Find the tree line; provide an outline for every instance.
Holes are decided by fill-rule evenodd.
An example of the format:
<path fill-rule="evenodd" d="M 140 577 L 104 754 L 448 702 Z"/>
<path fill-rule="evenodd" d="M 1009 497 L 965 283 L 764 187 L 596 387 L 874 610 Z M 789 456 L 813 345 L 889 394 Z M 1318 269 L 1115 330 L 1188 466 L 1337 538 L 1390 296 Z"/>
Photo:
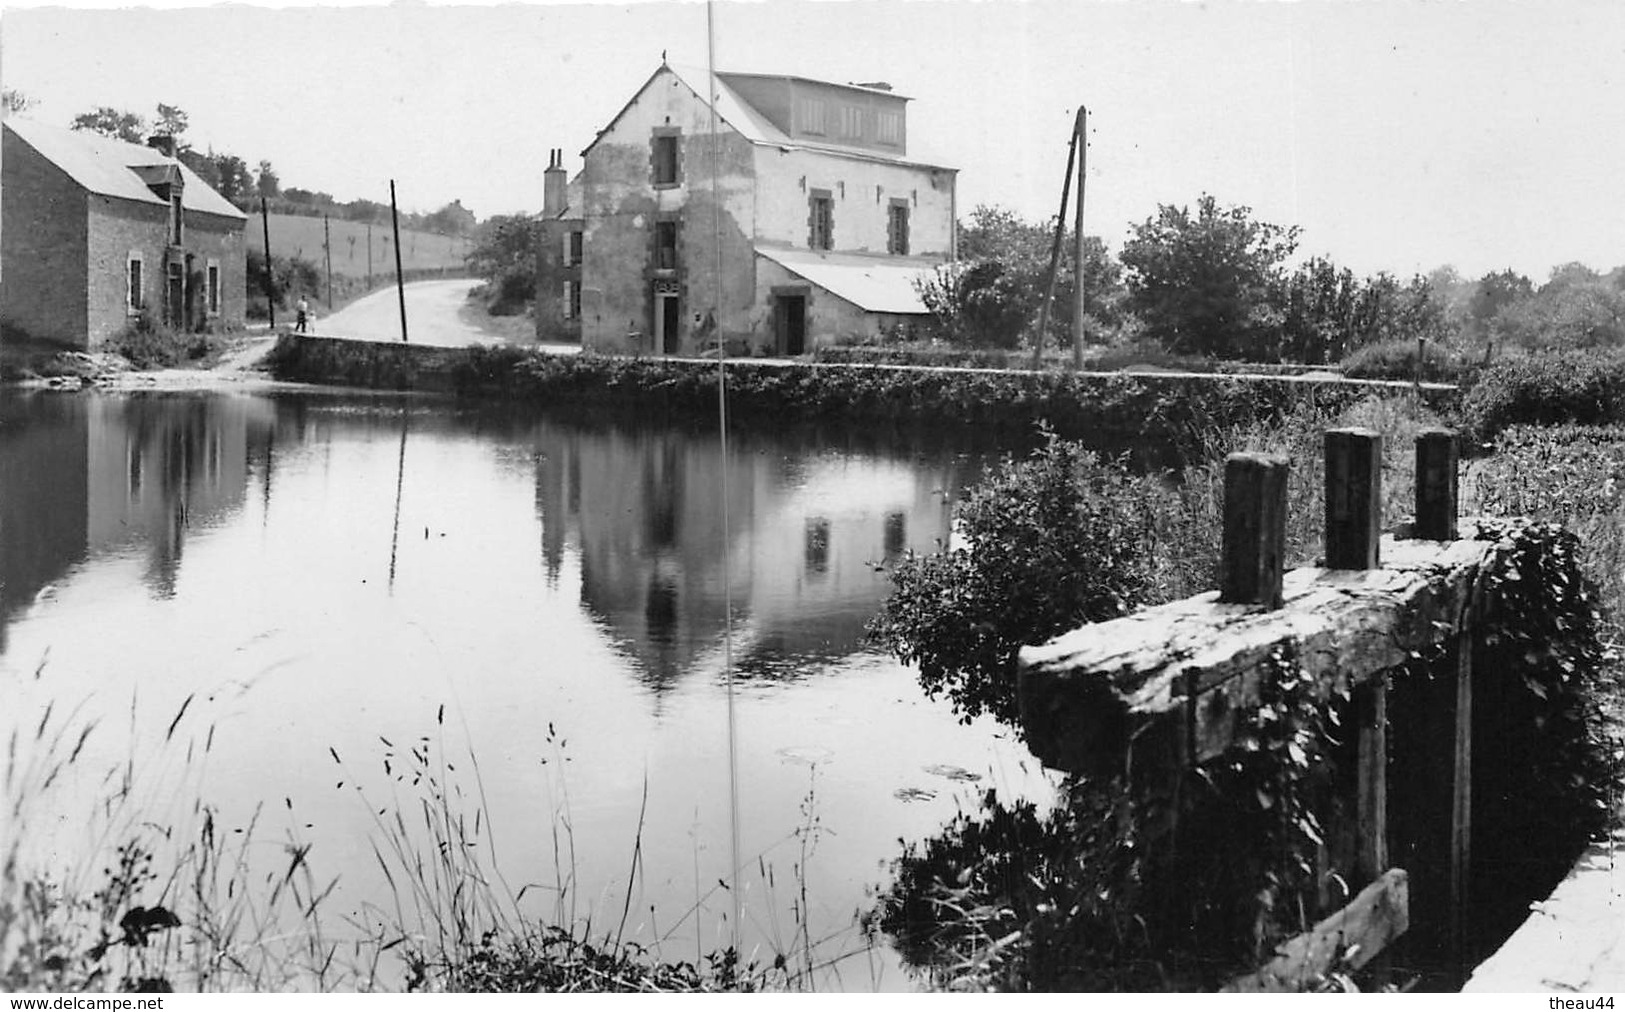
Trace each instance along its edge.
<path fill-rule="evenodd" d="M 1385 272 L 1362 277 L 1322 255 L 1295 262 L 1301 229 L 1262 221 L 1246 206 L 1226 206 L 1204 193 L 1193 207 L 1168 204 L 1134 226 L 1115 259 L 1095 235 L 1084 239 L 1085 333 L 1096 344 L 1148 344 L 1172 354 L 1265 362 L 1334 363 L 1367 346 L 1424 340 L 1485 357 L 1498 348 L 1584 348 L 1625 344 L 1625 266 L 1603 274 L 1576 262 L 1559 266 L 1542 285 L 1508 268 L 1468 280 L 1449 265 L 1403 280 Z M 1036 334 L 1049 278 L 1054 225 L 1028 222 L 1006 209 L 983 205 L 959 225 L 959 262 L 942 266 L 919 286 L 922 299 L 933 315 L 932 336 L 979 347 L 1062 346 L 1070 341 L 1076 273 L 1072 236 L 1064 236 L 1048 327 Z"/>

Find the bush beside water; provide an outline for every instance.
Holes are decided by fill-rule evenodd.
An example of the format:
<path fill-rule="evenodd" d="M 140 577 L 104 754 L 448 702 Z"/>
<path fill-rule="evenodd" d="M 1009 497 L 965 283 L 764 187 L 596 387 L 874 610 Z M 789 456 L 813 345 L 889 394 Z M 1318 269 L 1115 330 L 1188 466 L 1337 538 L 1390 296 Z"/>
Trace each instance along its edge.
<path fill-rule="evenodd" d="M 1309 928 L 1294 898 L 1308 885 L 1300 876 L 1324 833 L 1324 784 L 1334 773 L 1339 701 L 1314 698 L 1291 658 L 1277 657 L 1282 697 L 1260 706 L 1234 749 L 1192 778 L 1181 831 L 1184 862 L 1171 861 L 1146 822 L 1149 804 L 1120 782 L 1071 780 L 1066 803 L 1047 815 L 988 795 L 980 812 L 961 816 L 924 845 L 907 848 L 874 915 L 910 957 L 944 986 L 1025 990 L 1210 986 L 1259 965 L 1273 944 Z M 925 691 L 947 696 L 961 713 L 989 712 L 1014 724 L 1014 654 L 1020 644 L 1118 613 L 1123 602 L 1172 600 L 1214 586 L 1223 453 L 1241 449 L 1287 452 L 1293 459 L 1287 565 L 1304 564 L 1319 551 L 1321 518 L 1320 433 L 1333 425 L 1364 424 L 1384 433 L 1385 524 L 1392 525 L 1410 512 L 1411 434 L 1435 420 L 1403 400 L 1367 402 L 1339 414 L 1303 410 L 1283 420 L 1213 432 L 1202 456 L 1172 487 L 1123 504 L 1127 474 L 1059 440 L 994 475 L 966 500 L 963 544 L 935 555 L 906 558 L 891 571 L 895 590 L 871 628 L 897 656 L 918 661 Z M 1504 931 L 1514 926 L 1528 898 L 1546 895 L 1585 843 L 1607 828 L 1625 764 L 1618 732 L 1622 694 L 1617 643 L 1625 607 L 1625 431 L 1514 429 L 1468 483 L 1487 513 L 1562 521 L 1585 535 L 1541 523 L 1483 533 L 1501 544 L 1488 569 L 1487 630 L 1476 665 L 1503 674 L 1478 723 L 1516 758 L 1474 781 L 1485 810 L 1474 822 L 1491 833 L 1474 868 L 1488 880 L 1480 896 L 1511 896 L 1510 907 L 1484 906 L 1481 921 Z M 1435 680 L 1438 655 L 1394 674 L 1397 693 Z M 1070 538 L 1073 529 L 1098 530 L 1104 517 L 1121 526 L 1114 538 Z M 1054 574 L 1092 574 L 1087 600 Z M 1006 598 L 1044 598 L 1045 608 L 1003 609 Z M 1223 909 L 1236 918 L 1193 930 Z M 1054 541 L 1065 562 L 1033 549 Z"/>

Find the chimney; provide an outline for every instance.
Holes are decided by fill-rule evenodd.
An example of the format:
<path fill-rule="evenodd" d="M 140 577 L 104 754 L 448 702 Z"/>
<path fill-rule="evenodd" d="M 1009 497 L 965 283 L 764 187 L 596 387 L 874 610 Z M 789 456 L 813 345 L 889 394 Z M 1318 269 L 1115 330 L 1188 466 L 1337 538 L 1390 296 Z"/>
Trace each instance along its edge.
<path fill-rule="evenodd" d="M 562 149 L 551 149 L 549 165 L 544 173 L 544 192 L 542 216 L 547 219 L 557 218 L 566 208 L 567 171 L 562 167 Z"/>
<path fill-rule="evenodd" d="M 892 85 L 884 81 L 874 81 L 872 82 L 854 82 L 855 86 L 888 92 L 893 90 Z"/>
<path fill-rule="evenodd" d="M 155 134 L 148 137 L 147 142 L 148 146 L 171 158 L 176 157 L 175 146 L 175 138 L 168 134 Z"/>

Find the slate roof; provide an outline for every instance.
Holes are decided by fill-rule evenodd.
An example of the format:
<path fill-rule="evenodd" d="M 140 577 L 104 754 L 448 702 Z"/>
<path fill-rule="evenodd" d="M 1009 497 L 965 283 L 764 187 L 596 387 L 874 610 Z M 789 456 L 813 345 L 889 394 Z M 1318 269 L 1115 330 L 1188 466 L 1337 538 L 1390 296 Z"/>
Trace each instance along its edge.
<path fill-rule="evenodd" d="M 183 181 L 182 204 L 186 210 L 245 220 L 246 216 L 182 163 L 153 148 L 119 141 L 87 131 L 76 131 L 49 126 L 21 118 L 10 118 L 3 125 L 90 193 L 167 207 L 148 187 L 142 176 L 155 176 L 178 170 Z"/>
<path fill-rule="evenodd" d="M 932 272 L 938 262 L 921 258 L 881 257 L 776 247 L 758 246 L 754 252 L 867 312 L 920 315 L 928 312 L 914 286 L 915 280 Z"/>

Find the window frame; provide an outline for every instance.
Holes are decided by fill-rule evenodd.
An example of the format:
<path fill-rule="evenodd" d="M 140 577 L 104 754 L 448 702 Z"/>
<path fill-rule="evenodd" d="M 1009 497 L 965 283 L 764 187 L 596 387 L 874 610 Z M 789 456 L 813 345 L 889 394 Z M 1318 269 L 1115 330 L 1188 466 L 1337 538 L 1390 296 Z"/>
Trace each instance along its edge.
<path fill-rule="evenodd" d="M 889 255 L 906 256 L 910 254 L 910 211 L 909 202 L 902 198 L 891 198 L 887 206 L 887 251 Z"/>
<path fill-rule="evenodd" d="M 681 220 L 674 214 L 656 215 L 651 232 L 652 245 L 650 267 L 657 272 L 674 272 L 678 270 L 680 262 L 681 234 Z M 669 253 L 669 263 L 662 254 Z M 669 237 L 669 245 L 662 240 Z"/>
<path fill-rule="evenodd" d="M 136 315 L 146 308 L 145 288 L 146 274 L 144 267 L 144 255 L 138 251 L 130 251 L 127 256 L 126 265 L 126 311 L 128 315 Z"/>
<path fill-rule="evenodd" d="M 834 249 L 834 201 L 832 191 L 814 188 L 808 190 L 808 248 L 812 250 L 830 251 Z M 822 221 L 820 214 L 821 208 L 823 212 Z M 819 230 L 823 225 L 821 237 Z"/>
<path fill-rule="evenodd" d="M 651 135 L 650 174 L 651 184 L 655 189 L 667 189 L 683 186 L 681 130 L 677 127 L 655 127 Z"/>
<path fill-rule="evenodd" d="M 219 260 L 211 258 L 207 261 L 205 269 L 206 307 L 207 314 L 211 316 L 218 316 L 221 312 L 221 266 Z"/>

